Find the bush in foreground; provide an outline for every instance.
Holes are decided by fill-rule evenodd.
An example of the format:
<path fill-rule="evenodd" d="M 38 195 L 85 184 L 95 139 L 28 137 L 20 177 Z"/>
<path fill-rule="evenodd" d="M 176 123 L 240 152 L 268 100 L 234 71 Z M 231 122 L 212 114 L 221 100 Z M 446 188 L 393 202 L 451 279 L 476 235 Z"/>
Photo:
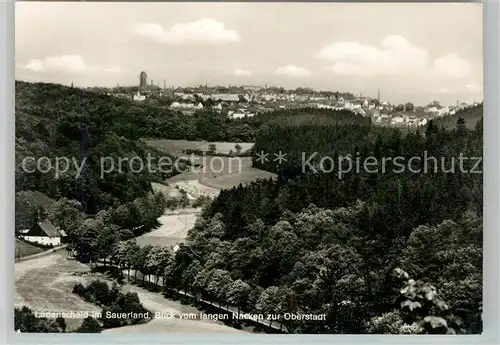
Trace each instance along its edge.
<path fill-rule="evenodd" d="M 103 328 L 110 328 L 119 327 L 131 324 L 137 324 L 150 318 L 150 313 L 142 305 L 136 293 L 121 293 L 116 284 L 111 288 L 104 282 L 97 280 L 91 283 L 86 287 L 79 283 L 74 286 L 73 293 L 77 294 L 86 300 L 92 303 L 103 306 L 102 315 L 101 319 Z M 138 317 L 122 318 L 116 317 L 116 314 L 122 314 L 125 313 L 133 313 Z M 96 329 L 95 325 L 90 324 L 90 320 L 85 323 L 84 330 L 92 329 Z M 89 333 L 91 331 L 77 331 L 82 333 L 85 332 Z"/>

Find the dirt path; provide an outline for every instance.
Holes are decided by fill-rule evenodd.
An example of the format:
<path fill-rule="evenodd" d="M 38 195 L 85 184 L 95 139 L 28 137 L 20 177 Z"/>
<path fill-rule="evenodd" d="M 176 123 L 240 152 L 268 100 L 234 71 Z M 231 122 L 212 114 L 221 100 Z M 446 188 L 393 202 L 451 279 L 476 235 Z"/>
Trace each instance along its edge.
<path fill-rule="evenodd" d="M 73 260 L 66 260 L 66 250 L 60 251 L 23 262 L 15 263 L 15 280 L 16 278 L 14 305 L 18 308 L 26 306 L 34 311 L 45 312 L 93 312 L 100 311 L 100 308 L 84 301 L 76 295 L 72 293 L 73 286 L 79 282 L 85 283 L 88 280 L 84 277 L 70 274 L 73 272 L 85 272 L 89 271 L 88 267 Z M 69 328 L 73 329 L 77 327 L 81 324 L 82 319 L 67 319 L 66 322 Z"/>
<path fill-rule="evenodd" d="M 165 317 L 155 317 L 153 320 L 145 324 L 135 325 L 106 330 L 105 333 L 199 333 L 247 333 L 214 321 L 208 320 L 203 320 L 185 319 Z M 176 301 L 169 300 L 163 297 L 160 293 L 148 291 L 133 285 L 124 285 L 123 290 L 137 293 L 142 304 L 153 313 L 171 314 L 171 315 L 188 317 L 188 315 L 199 315 L 200 312 L 194 307 L 182 304 Z"/>

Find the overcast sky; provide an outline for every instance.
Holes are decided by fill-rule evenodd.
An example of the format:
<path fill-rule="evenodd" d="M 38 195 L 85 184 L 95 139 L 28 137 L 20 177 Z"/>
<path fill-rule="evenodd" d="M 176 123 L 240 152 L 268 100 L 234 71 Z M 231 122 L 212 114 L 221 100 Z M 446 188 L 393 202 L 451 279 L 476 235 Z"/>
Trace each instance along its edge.
<path fill-rule="evenodd" d="M 49 3 L 17 2 L 16 7 L 16 76 L 18 80 L 41 81 L 90 86 L 138 85 L 141 69 L 160 84 L 180 86 L 205 84 L 282 86 L 287 88 L 306 87 L 335 91 L 344 91 L 376 97 L 379 87 L 382 99 L 398 103 L 408 101 L 423 105 L 434 99 L 444 104 L 454 104 L 457 100 L 469 102 L 482 99 L 482 6 L 478 4 L 428 4 L 396 3 L 392 4 L 340 3 L 280 3 L 235 4 L 231 3 L 69 3 L 53 2 Z"/>

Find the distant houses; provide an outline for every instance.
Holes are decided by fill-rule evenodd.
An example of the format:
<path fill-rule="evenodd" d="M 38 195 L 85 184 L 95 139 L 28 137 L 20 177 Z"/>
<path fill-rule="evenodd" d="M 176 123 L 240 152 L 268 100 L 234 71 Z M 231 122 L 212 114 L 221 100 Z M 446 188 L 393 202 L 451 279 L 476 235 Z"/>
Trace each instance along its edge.
<path fill-rule="evenodd" d="M 391 123 L 392 125 L 403 124 L 404 122 L 404 118 L 400 116 L 396 116 L 398 117 L 394 117 L 391 119 Z"/>
<path fill-rule="evenodd" d="M 204 107 L 202 103 L 200 102 L 196 105 L 193 103 L 189 103 L 173 102 L 170 106 L 170 108 L 175 109 L 191 109 L 202 110 Z"/>
<path fill-rule="evenodd" d="M 196 97 L 206 102 L 209 98 L 210 99 L 217 102 L 217 101 L 222 102 L 239 102 L 240 98 L 238 94 L 205 94 L 201 93 L 193 94 L 178 92 L 177 92 L 173 94 L 176 98 L 181 99 L 187 101 L 195 101 Z"/>
<path fill-rule="evenodd" d="M 311 108 L 340 111 L 349 111 L 364 117 L 370 117 L 375 124 L 402 127 L 416 127 L 425 126 L 430 119 L 454 114 L 458 111 L 473 106 L 465 103 L 447 106 L 441 106 L 436 100 L 425 106 L 415 106 L 410 102 L 394 104 L 380 98 L 380 93 L 377 98 L 358 96 L 348 93 L 319 92 L 311 89 L 286 90 L 281 88 L 233 87 L 211 87 L 199 85 L 199 87 L 185 88 L 166 88 L 155 90 L 151 88 L 133 89 L 133 94 L 128 94 L 126 98 L 139 102 L 149 99 L 154 100 L 160 97 L 166 97 L 169 108 L 179 114 L 192 115 L 201 110 L 206 110 L 226 115 L 230 119 L 241 119 L 272 111 L 292 109 Z M 115 91 L 121 93 L 121 89 Z"/>
<path fill-rule="evenodd" d="M 233 102 L 237 102 L 240 100 L 238 94 L 215 94 L 211 95 L 208 95 L 205 97 L 210 98 L 215 101 Z"/>
<path fill-rule="evenodd" d="M 21 230 L 19 233 L 19 237 L 24 240 L 28 242 L 36 243 L 47 246 L 57 246 L 62 244 L 67 236 L 64 230 L 59 229 L 54 226 L 51 222 L 47 220 L 43 220 L 36 223 L 29 229 Z"/>
<path fill-rule="evenodd" d="M 138 90 L 136 94 L 134 94 L 133 99 L 135 101 L 143 101 L 147 98 L 143 95 L 142 96 Z"/>
<path fill-rule="evenodd" d="M 228 118 L 233 119 L 238 119 L 255 116 L 255 113 L 249 112 L 244 109 L 238 109 L 238 111 L 229 111 L 228 114 Z"/>

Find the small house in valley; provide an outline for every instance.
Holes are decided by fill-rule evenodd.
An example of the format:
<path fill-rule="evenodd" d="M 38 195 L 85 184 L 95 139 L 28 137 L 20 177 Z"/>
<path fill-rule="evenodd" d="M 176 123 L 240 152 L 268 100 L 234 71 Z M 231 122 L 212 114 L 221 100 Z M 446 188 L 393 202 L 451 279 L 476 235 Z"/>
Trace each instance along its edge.
<path fill-rule="evenodd" d="M 20 232 L 20 236 L 26 241 L 39 244 L 57 246 L 62 244 L 66 236 L 65 230 L 58 230 L 51 222 L 47 220 L 43 220 L 34 224 L 31 228 Z"/>

